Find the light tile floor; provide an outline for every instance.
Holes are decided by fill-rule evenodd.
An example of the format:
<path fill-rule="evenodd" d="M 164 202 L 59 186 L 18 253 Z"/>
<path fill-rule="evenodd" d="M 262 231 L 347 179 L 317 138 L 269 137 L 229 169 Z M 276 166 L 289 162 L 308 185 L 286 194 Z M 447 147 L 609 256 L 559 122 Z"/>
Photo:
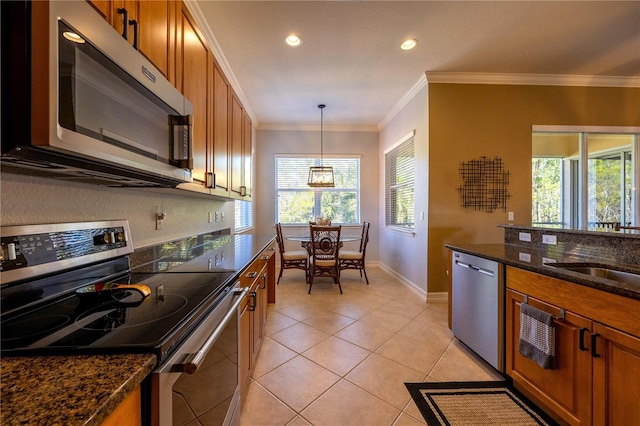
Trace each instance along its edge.
<path fill-rule="evenodd" d="M 249 426 L 268 425 L 359 425 L 402 426 L 426 424 L 405 387 L 404 382 L 499 380 L 500 375 L 455 339 L 447 325 L 447 303 L 428 303 L 389 273 L 377 267 L 367 267 L 370 285 L 360 278 L 358 271 L 343 271 L 341 279 L 344 295 L 329 278 L 316 279 L 310 295 L 301 270 L 286 270 L 276 290 L 276 303 L 269 305 L 266 333 L 252 377 L 243 393 L 240 424 Z"/>

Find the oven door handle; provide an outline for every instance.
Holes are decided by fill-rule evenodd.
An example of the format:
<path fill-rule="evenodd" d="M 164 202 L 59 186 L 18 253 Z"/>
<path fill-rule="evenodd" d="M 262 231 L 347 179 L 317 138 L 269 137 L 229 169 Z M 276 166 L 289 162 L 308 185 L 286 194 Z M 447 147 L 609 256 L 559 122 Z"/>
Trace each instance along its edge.
<path fill-rule="evenodd" d="M 248 286 L 239 290 L 234 291 L 234 295 L 240 295 L 234 303 L 211 335 L 207 339 L 202 346 L 197 352 L 189 354 L 182 363 L 177 363 L 172 366 L 172 371 L 177 372 L 182 372 L 190 374 L 194 374 L 201 365 L 210 349 L 231 319 L 241 303 L 250 289 Z"/>

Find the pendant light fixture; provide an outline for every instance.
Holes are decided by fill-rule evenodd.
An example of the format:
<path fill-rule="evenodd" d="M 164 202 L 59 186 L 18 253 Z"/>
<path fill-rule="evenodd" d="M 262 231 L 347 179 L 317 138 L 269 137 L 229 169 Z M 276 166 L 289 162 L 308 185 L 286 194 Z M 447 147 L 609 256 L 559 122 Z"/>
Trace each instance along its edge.
<path fill-rule="evenodd" d="M 309 171 L 308 184 L 311 187 L 317 188 L 334 187 L 334 176 L 332 167 L 325 167 L 323 163 L 323 110 L 325 107 L 324 103 L 317 106 L 321 112 L 321 130 L 320 134 L 321 144 L 321 162 L 320 166 L 311 166 Z"/>

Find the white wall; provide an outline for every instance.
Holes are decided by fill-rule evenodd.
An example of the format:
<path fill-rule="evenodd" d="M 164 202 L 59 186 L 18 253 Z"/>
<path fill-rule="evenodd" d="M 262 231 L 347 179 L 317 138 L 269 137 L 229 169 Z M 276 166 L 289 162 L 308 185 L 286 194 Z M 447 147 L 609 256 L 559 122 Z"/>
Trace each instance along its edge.
<path fill-rule="evenodd" d="M 425 85 L 417 93 L 387 125 L 380 131 L 380 148 L 379 153 L 381 165 L 379 190 L 380 208 L 379 224 L 380 246 L 380 263 L 404 278 L 422 294 L 427 294 L 427 247 L 428 173 L 428 89 Z M 384 202 L 385 198 L 384 177 L 384 151 L 415 130 L 415 157 L 416 161 L 415 188 L 415 231 L 414 235 L 388 229 L 384 227 Z M 420 212 L 424 212 L 424 220 L 420 219 Z"/>
<path fill-rule="evenodd" d="M 133 189 L 113 188 L 12 174 L 3 172 L 0 176 L 1 193 L 0 198 L 0 222 L 1 226 L 123 219 L 129 220 L 134 248 L 138 248 L 193 235 L 230 227 L 233 233 L 234 202 L 226 202 L 200 196 L 183 196 L 185 191 L 171 189 L 160 192 L 144 189 Z M 166 216 L 162 230 L 155 230 L 155 214 L 159 205 L 163 206 Z M 221 211 L 225 213 L 225 222 L 208 223 L 208 211 Z"/>
<path fill-rule="evenodd" d="M 262 234 L 275 232 L 275 154 L 320 154 L 320 131 L 286 130 L 257 130 L 254 144 L 255 162 L 255 175 L 253 197 L 256 206 L 255 217 L 256 232 Z M 380 166 L 378 156 L 378 132 L 327 131 L 325 126 L 323 137 L 324 151 L 325 156 L 356 154 L 361 155 L 361 203 L 360 207 L 361 221 L 368 221 L 372 223 L 369 244 L 367 248 L 367 261 L 378 261 L 378 232 L 379 202 L 378 198 L 380 175 Z M 344 227 L 343 234 L 359 235 L 360 227 Z M 303 228 L 284 228 L 284 235 L 305 232 Z"/>

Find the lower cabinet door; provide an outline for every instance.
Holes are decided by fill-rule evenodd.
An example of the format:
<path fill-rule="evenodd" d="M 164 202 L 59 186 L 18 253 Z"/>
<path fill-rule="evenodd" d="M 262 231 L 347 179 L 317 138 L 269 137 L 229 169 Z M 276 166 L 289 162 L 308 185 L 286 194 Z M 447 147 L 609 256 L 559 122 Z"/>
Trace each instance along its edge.
<path fill-rule="evenodd" d="M 507 372 L 512 378 L 516 387 L 536 402 L 546 407 L 546 411 L 561 421 L 573 425 L 591 425 L 592 374 L 591 365 L 591 354 L 588 347 L 592 321 L 569 312 L 564 312 L 564 319 L 561 319 L 561 309 L 553 305 L 528 297 L 528 304 L 555 316 L 556 350 L 556 369 L 543 369 L 534 361 L 520 354 L 518 348 L 520 329 L 520 307 L 525 295 L 508 289 L 506 294 L 507 324 L 507 352 L 506 356 Z M 582 347 L 580 339 L 581 333 L 583 342 Z"/>
<path fill-rule="evenodd" d="M 594 390 L 593 401 L 594 425 L 622 426 L 633 425 L 640 425 L 640 339 L 598 323 L 594 323 L 595 344 L 593 348 Z"/>

